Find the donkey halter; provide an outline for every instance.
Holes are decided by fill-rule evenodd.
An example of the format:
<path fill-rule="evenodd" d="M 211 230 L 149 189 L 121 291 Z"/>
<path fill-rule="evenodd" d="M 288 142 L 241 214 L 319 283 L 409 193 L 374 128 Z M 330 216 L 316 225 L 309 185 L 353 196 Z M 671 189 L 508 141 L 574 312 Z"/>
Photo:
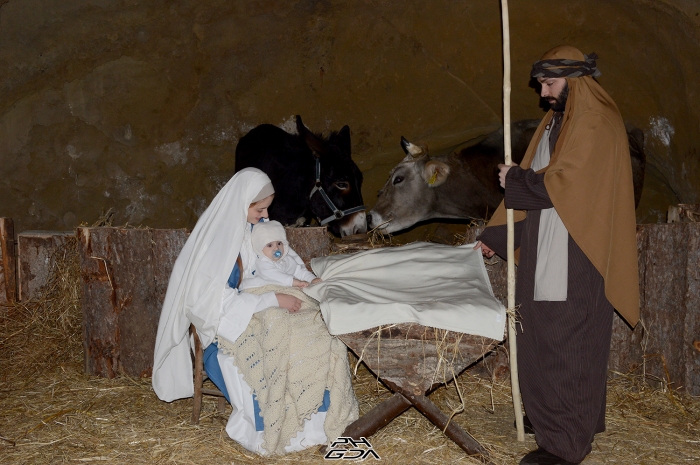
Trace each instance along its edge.
<path fill-rule="evenodd" d="M 309 196 L 310 200 L 316 192 L 319 192 L 325 202 L 332 211 L 332 215 L 322 220 L 318 217 L 321 227 L 333 221 L 338 220 L 348 215 L 358 212 L 366 210 L 366 207 L 363 205 L 340 211 L 333 203 L 323 188 L 321 183 L 320 176 L 321 169 L 320 158 L 316 156 L 315 167 L 315 171 L 316 177 L 315 184 Z"/>

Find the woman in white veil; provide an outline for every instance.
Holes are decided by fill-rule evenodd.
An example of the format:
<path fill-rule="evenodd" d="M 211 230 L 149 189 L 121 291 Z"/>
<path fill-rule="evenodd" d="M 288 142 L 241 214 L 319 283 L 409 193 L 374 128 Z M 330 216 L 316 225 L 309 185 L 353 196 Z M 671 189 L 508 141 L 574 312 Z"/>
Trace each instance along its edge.
<path fill-rule="evenodd" d="M 152 385 L 160 400 L 169 401 L 193 396 L 193 377 L 188 330 L 190 323 L 194 324 L 204 347 L 208 349 L 205 355 L 207 372 L 214 383 L 222 390 L 233 407 L 233 412 L 227 424 L 227 434 L 250 450 L 264 455 L 264 433 L 256 423 L 256 413 L 250 388 L 239 372 L 232 356 L 224 354 L 213 344 L 218 336 L 233 342 L 244 332 L 253 314 L 271 307 L 281 307 L 292 313 L 300 309 L 301 300 L 288 294 L 270 292 L 259 295 L 240 293 L 236 288 L 239 277 L 252 277 L 255 258 L 249 235 L 253 224 L 267 218 L 267 209 L 274 198 L 274 189 L 267 175 L 256 168 L 247 168 L 238 172 L 219 192 L 199 219 L 175 263 L 170 279 L 159 323 L 155 348 Z M 320 410 L 307 419 L 299 432 L 283 450 L 288 452 L 327 442 L 323 427 L 325 413 Z"/>

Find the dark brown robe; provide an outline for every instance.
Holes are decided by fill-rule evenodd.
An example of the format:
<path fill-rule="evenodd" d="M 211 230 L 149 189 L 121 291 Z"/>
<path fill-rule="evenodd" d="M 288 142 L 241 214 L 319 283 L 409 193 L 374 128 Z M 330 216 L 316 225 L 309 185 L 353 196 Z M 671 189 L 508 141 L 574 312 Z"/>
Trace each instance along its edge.
<path fill-rule="evenodd" d="M 514 167 L 509 170 L 506 178 L 505 205 L 509 208 L 528 211 L 526 218 L 515 224 L 515 248 L 521 247 L 517 275 L 516 302 L 519 319 L 517 331 L 519 378 L 525 411 L 534 428 L 538 445 L 548 451 L 571 462 L 581 462 L 590 451 L 594 433 L 605 431 L 605 405 L 607 368 L 612 327 L 613 307 L 606 298 L 603 278 L 569 234 L 568 251 L 568 285 L 566 301 L 533 301 L 539 225 L 541 210 L 553 207 L 544 184 L 544 173 L 536 174 L 533 170 Z M 502 257 L 506 258 L 506 225 L 488 227 L 478 239 Z M 556 117 L 550 136 L 550 149 L 554 149 L 560 128 Z"/>

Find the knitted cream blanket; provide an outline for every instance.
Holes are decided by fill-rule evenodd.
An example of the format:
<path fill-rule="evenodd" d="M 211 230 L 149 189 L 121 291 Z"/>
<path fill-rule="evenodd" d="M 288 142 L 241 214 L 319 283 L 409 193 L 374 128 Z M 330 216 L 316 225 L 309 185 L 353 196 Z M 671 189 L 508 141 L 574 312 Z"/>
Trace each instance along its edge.
<path fill-rule="evenodd" d="M 224 353 L 234 356 L 236 365 L 257 398 L 264 424 L 264 437 L 263 448 L 270 454 L 285 454 L 284 448 L 297 433 L 303 429 L 304 423 L 321 406 L 325 389 L 330 391 L 330 404 L 324 424 L 324 430 L 329 442 L 340 436 L 347 425 L 358 418 L 359 410 L 352 386 L 346 347 L 341 341 L 329 334 L 320 314 L 318 303 L 296 288 L 276 285 L 269 285 L 244 291 L 259 295 L 268 292 L 280 292 L 296 296 L 302 300 L 302 309 L 297 313 L 290 314 L 286 309 L 275 307 L 254 314 L 245 332 L 235 341 L 218 338 L 219 347 Z"/>

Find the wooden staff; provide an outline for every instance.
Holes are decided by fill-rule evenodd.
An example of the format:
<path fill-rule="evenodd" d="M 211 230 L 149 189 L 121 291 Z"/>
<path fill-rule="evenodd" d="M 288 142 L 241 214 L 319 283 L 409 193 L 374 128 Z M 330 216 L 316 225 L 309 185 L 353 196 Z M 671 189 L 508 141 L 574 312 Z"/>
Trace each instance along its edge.
<path fill-rule="evenodd" d="M 508 308 L 508 339 L 509 339 L 511 386 L 518 442 L 524 442 L 524 427 L 519 384 L 517 362 L 517 351 L 515 321 L 515 282 L 514 259 L 514 224 L 513 209 L 507 209 L 507 268 Z M 507 0 L 501 0 L 503 33 L 503 59 L 504 67 L 503 90 L 503 109 L 504 113 L 503 124 L 505 164 L 510 166 L 512 162 L 511 153 L 511 136 L 510 103 L 511 83 L 510 76 L 511 72 L 510 51 L 508 5 Z"/>

